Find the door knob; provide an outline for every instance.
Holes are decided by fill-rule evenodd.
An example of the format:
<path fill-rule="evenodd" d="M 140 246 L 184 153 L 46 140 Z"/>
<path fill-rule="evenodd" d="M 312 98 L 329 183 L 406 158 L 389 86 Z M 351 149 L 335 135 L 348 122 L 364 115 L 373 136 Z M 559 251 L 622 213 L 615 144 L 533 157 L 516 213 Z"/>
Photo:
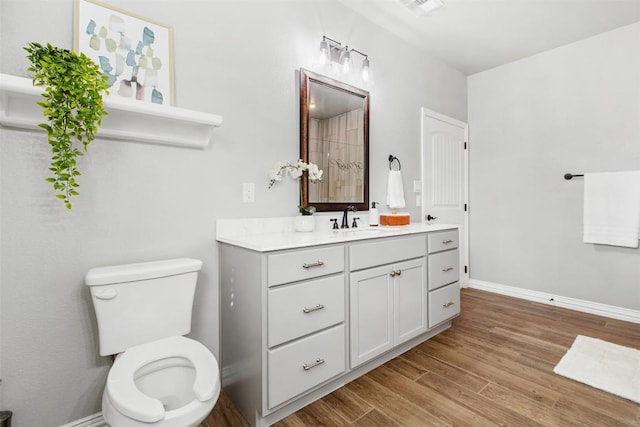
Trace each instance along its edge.
<path fill-rule="evenodd" d="M 437 219 L 437 217 L 431 216 L 429 213 L 427 216 L 427 220 L 429 221 Z"/>

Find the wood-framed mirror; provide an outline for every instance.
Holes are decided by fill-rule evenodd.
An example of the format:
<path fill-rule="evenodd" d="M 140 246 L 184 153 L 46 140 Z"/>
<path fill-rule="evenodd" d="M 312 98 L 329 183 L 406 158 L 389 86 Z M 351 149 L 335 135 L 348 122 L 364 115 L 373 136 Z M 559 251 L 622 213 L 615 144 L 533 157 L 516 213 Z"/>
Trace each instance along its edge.
<path fill-rule="evenodd" d="M 302 181 L 302 203 L 316 207 L 317 211 L 339 211 L 353 205 L 357 210 L 368 210 L 369 206 L 369 92 L 314 72 L 300 69 L 300 156 L 303 161 L 313 163 L 323 170 L 322 181 L 310 184 L 305 175 Z"/>

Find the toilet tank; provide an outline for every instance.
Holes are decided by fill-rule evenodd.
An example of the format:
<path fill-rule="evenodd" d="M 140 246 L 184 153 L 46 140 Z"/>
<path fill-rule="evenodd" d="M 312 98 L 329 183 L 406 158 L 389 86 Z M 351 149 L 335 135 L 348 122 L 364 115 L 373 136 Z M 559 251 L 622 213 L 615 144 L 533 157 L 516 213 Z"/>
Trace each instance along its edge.
<path fill-rule="evenodd" d="M 198 272 L 202 266 L 202 261 L 185 258 L 114 266 L 93 268 L 86 274 L 85 282 L 90 288 L 98 325 L 100 353 L 102 356 L 120 353 L 133 346 L 172 336 L 184 335 L 190 332 L 193 302 Z"/>

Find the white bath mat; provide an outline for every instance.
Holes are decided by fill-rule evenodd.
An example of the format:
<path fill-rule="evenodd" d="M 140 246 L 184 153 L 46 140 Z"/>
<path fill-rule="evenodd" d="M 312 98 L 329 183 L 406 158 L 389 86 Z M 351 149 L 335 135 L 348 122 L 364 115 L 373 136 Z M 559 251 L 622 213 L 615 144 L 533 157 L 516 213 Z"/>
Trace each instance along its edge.
<path fill-rule="evenodd" d="M 640 404 L 640 350 L 633 349 L 586 336 L 578 335 L 571 347 L 554 369 L 555 373 L 636 402 Z"/>

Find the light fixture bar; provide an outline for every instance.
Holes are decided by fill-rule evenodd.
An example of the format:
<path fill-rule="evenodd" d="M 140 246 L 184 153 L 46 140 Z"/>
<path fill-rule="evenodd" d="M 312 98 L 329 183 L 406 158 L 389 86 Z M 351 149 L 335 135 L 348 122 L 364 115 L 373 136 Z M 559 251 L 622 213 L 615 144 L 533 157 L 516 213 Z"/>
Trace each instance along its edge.
<path fill-rule="evenodd" d="M 324 35 L 320 44 L 320 64 L 325 65 L 333 62 L 338 63 L 342 74 L 346 75 L 350 73 L 352 58 L 352 53 L 356 53 L 362 56 L 363 58 L 361 73 L 363 82 L 367 84 L 372 84 L 372 76 L 368 54 L 356 49 L 351 48 L 347 45 L 344 46 L 338 41 Z"/>

